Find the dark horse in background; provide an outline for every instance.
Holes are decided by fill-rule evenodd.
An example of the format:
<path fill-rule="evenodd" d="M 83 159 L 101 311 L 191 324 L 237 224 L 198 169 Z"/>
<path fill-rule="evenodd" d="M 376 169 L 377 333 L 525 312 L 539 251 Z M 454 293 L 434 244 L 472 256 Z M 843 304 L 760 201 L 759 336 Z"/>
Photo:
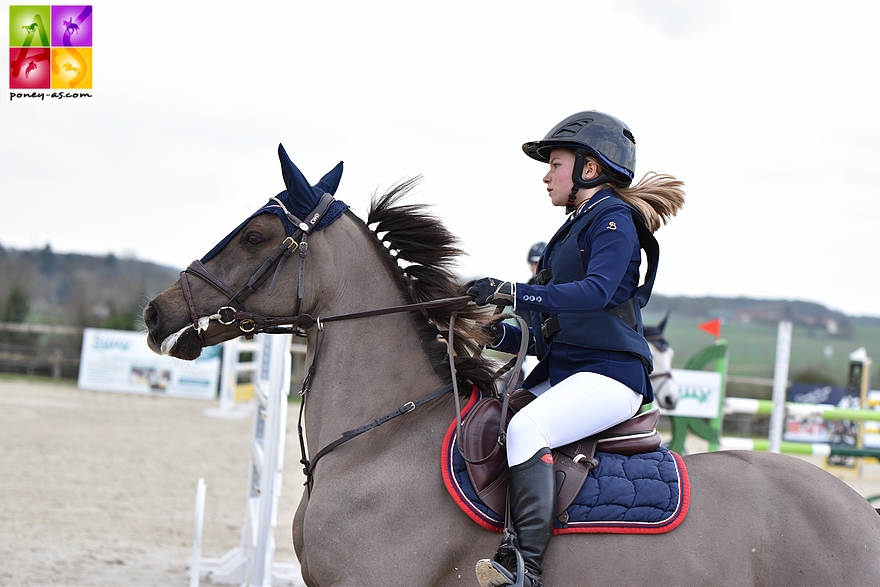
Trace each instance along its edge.
<path fill-rule="evenodd" d="M 279 148 L 287 190 L 259 210 L 145 308 L 144 317 L 152 350 L 191 361 L 205 347 L 254 331 L 304 330 L 311 372 L 305 401 L 305 426 L 310 456 L 339 439 L 340 434 L 398 409 L 401 415 L 331 450 L 316 465 L 293 522 L 293 543 L 308 586 L 411 586 L 475 584 L 474 562 L 496 551 L 500 536 L 473 523 L 451 499 L 439 475 L 441 440 L 456 412 L 450 392 L 412 409 L 409 402 L 448 387 L 452 379 L 446 352 L 450 314 L 457 312 L 453 346 L 459 381 L 491 389 L 496 365 L 478 352 L 480 324 L 492 318 L 466 302 L 448 302 L 411 311 L 377 313 L 373 311 L 457 297 L 460 285 L 449 267 L 459 253 L 450 232 L 417 206 L 399 204 L 399 199 L 413 184 L 407 181 L 374 200 L 365 224 L 335 198 L 341 165 L 312 187 Z M 731 451 L 684 456 L 692 489 L 689 514 L 675 530 L 660 535 L 586 534 L 556 536 L 550 543 L 543 578 L 547 586 L 598 585 L 749 585 L 880 585 L 880 517 L 864 498 L 833 476 L 802 460 L 780 455 Z M 161 231 L 189 228 L 186 217 L 163 225 Z"/>

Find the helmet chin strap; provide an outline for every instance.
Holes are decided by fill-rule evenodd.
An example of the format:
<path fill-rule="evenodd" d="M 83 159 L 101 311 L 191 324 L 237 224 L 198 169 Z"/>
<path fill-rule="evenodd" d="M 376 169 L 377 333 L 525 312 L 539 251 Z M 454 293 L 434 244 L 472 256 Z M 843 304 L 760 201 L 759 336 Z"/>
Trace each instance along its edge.
<path fill-rule="evenodd" d="M 570 214 L 575 211 L 576 207 L 575 205 L 576 201 L 576 196 L 580 188 L 576 185 L 573 185 L 572 189 L 567 201 L 565 210 L 566 214 Z"/>
<path fill-rule="evenodd" d="M 566 214 L 571 214 L 576 208 L 575 203 L 577 194 L 580 189 L 590 189 L 609 184 L 617 185 L 613 178 L 606 174 L 603 168 L 596 177 L 589 179 L 584 179 L 583 175 L 586 162 L 586 157 L 587 151 L 584 149 L 576 149 L 575 154 L 575 163 L 573 167 L 572 176 L 573 186 L 566 205 Z"/>

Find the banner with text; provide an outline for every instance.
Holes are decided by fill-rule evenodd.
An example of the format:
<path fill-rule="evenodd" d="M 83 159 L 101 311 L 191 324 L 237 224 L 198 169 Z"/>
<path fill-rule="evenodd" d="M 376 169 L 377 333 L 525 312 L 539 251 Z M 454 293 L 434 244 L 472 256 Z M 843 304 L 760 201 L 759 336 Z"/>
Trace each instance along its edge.
<path fill-rule="evenodd" d="M 220 346 L 204 348 L 202 354 L 196 361 L 189 362 L 155 354 L 148 348 L 145 333 L 128 331 L 85 328 L 77 386 L 82 389 L 144 394 L 210 400 L 216 397 L 219 379 L 220 362 Z"/>
<path fill-rule="evenodd" d="M 711 419 L 717 417 L 719 413 L 721 398 L 721 374 L 717 372 L 679 369 L 671 369 L 672 377 L 679 384 L 680 396 L 675 410 L 660 409 L 662 414 L 672 416 L 679 416 Z"/>

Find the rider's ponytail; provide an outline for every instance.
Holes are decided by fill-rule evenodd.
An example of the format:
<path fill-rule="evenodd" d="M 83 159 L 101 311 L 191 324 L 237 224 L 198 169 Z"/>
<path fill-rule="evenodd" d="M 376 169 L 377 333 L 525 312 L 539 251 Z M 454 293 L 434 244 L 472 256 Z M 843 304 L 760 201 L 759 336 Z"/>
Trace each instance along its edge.
<path fill-rule="evenodd" d="M 654 232 L 663 224 L 664 224 L 682 208 L 685 200 L 684 183 L 671 175 L 648 172 L 636 185 L 629 187 L 614 186 L 613 190 L 620 199 L 634 207 L 642 214 L 649 229 Z"/>

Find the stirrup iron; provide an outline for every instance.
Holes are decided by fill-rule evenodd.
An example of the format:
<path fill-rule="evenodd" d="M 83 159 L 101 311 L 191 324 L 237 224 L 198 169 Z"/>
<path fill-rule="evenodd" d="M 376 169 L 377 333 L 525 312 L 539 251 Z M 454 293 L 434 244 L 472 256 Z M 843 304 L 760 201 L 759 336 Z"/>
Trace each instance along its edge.
<path fill-rule="evenodd" d="M 481 587 L 503 587 L 507 586 L 516 587 L 544 587 L 537 576 L 528 573 L 529 584 L 526 586 L 525 581 L 527 576 L 522 554 L 516 543 L 516 535 L 505 528 L 503 541 L 492 559 L 481 559 L 476 566 L 476 574 Z M 515 559 L 515 571 L 511 571 L 502 564 L 505 559 Z"/>

